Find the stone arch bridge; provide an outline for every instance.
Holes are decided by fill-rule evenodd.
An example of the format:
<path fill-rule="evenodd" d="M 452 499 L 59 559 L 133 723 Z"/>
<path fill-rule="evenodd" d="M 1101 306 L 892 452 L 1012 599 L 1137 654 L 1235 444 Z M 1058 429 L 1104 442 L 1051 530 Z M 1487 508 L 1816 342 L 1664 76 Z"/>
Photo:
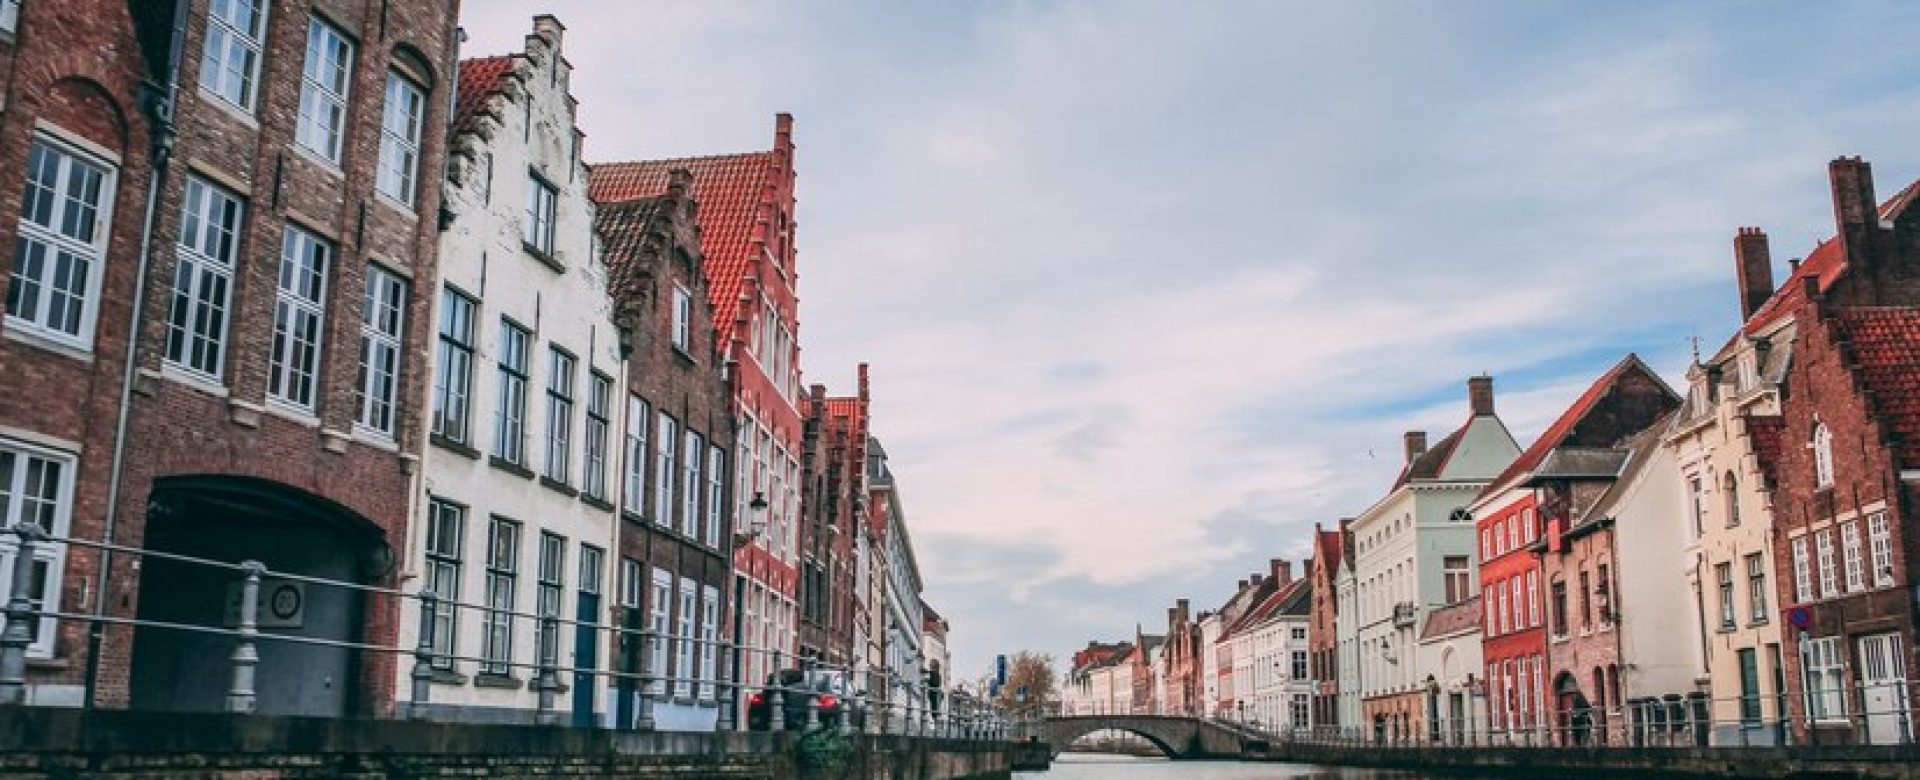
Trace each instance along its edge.
<path fill-rule="evenodd" d="M 1071 743 L 1092 733 L 1104 730 L 1116 730 L 1140 736 L 1173 759 L 1238 758 L 1245 754 L 1250 736 L 1211 721 L 1190 717 L 1134 715 L 1100 715 L 1096 716 L 1059 716 L 1046 718 L 1041 737 L 1050 747 L 1052 756 L 1056 756 Z"/>

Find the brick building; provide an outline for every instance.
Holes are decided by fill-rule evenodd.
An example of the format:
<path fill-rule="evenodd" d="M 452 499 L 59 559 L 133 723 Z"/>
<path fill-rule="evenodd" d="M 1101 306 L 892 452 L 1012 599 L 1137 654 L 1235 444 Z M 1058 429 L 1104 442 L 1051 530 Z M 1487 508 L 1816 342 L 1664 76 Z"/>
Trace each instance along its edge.
<path fill-rule="evenodd" d="M 595 164 L 589 190 L 596 202 L 609 203 L 659 195 L 667 189 L 670 171 L 683 168 L 691 174 L 710 302 L 723 366 L 729 371 L 736 430 L 733 508 L 744 532 L 733 561 L 743 617 L 742 641 L 753 649 L 744 655 L 744 678 L 760 680 L 772 669 L 789 665 L 796 649 L 800 469 L 803 423 L 799 361 L 794 152 L 791 116 L 777 116 L 772 149 L 766 151 L 673 160 Z"/>
<path fill-rule="evenodd" d="M 1158 693 L 1161 704 L 1161 715 L 1191 715 L 1199 713 L 1199 629 L 1190 612 L 1190 602 L 1186 599 L 1179 599 L 1174 606 L 1168 608 L 1168 626 L 1161 659 L 1161 689 Z"/>
<path fill-rule="evenodd" d="M 1913 559 L 1918 553 L 1912 509 L 1920 503 L 1920 345 L 1920 220 L 1909 207 L 1920 185 L 1909 186 L 1877 210 L 1870 167 L 1858 158 L 1840 158 L 1829 165 L 1837 236 L 1818 246 L 1762 311 L 1789 310 L 1797 325 L 1781 405 L 1773 541 L 1781 603 L 1786 606 L 1787 688 L 1801 694 L 1788 699 L 1798 739 L 1821 742 L 1904 743 L 1913 739 L 1911 670 L 1916 668 Z"/>
<path fill-rule="evenodd" d="M 11 249 L 0 349 L 0 485 L 15 497 L 13 523 L 30 507 L 57 534 L 226 561 L 257 560 L 276 571 L 395 587 L 420 444 L 436 220 L 455 19 L 453 2 L 346 0 L 217 3 L 68 1 L 22 3 L 0 31 L 0 70 L 7 84 L 0 124 L 0 155 L 19 176 L 0 178 L 0 245 Z M 84 621 L 45 619 L 36 630 L 28 698 L 38 704 L 220 710 L 230 641 L 217 636 L 115 627 L 90 636 Z M 188 564 L 62 548 L 40 549 L 36 589 L 46 609 L 220 626 L 234 572 Z M 257 709 L 271 714 L 382 714 L 392 705 L 393 657 L 308 644 L 261 642 Z M 265 585 L 288 609 L 267 632 L 388 645 L 397 639 L 393 600 L 269 577 Z"/>
<path fill-rule="evenodd" d="M 870 427 L 869 378 L 866 364 L 859 365 L 856 395 L 829 398 L 823 385 L 813 385 L 806 406 L 807 417 L 802 462 L 803 478 L 799 598 L 800 604 L 799 656 L 845 669 L 859 657 L 854 642 L 859 617 L 866 611 L 858 589 L 855 546 L 867 502 L 866 449 Z"/>
<path fill-rule="evenodd" d="M 1309 621 L 1309 646 L 1313 684 L 1311 719 L 1315 729 L 1329 733 L 1347 724 L 1340 722 L 1338 700 L 1339 687 L 1336 573 L 1341 557 L 1342 533 L 1338 530 L 1325 530 L 1316 522 L 1312 558 L 1306 573 L 1310 590 Z"/>

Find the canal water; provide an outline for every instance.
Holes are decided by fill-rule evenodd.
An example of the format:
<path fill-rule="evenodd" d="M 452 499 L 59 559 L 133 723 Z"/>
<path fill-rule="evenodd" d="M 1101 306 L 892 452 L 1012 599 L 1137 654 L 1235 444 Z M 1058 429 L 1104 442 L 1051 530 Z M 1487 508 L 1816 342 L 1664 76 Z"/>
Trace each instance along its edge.
<path fill-rule="evenodd" d="M 1056 759 L 1051 770 L 1044 772 L 1016 772 L 1013 777 L 1022 780 L 1420 780 L 1434 776 L 1403 772 L 1364 769 L 1345 769 L 1281 763 L 1218 761 L 1172 761 L 1161 758 L 1146 758 L 1114 754 L 1066 753 Z"/>

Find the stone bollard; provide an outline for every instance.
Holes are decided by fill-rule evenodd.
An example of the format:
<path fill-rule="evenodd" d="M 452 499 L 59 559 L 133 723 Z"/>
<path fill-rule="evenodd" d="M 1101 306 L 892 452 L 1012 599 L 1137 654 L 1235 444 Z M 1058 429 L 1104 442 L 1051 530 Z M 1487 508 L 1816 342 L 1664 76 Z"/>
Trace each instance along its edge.
<path fill-rule="evenodd" d="M 33 566 L 16 563 L 13 569 L 10 596 L 5 606 L 7 622 L 4 631 L 0 631 L 0 704 L 25 704 L 26 652 L 32 641 L 32 624 L 37 622 L 38 612 L 29 596 L 33 583 Z M 15 562 L 33 561 L 35 544 L 45 537 L 45 531 L 33 522 L 16 523 L 11 530 L 19 539 Z"/>
<path fill-rule="evenodd" d="M 419 638 L 414 653 L 414 664 L 410 672 L 411 694 L 408 712 L 410 718 L 418 720 L 427 718 L 431 692 L 434 633 L 434 617 L 437 610 L 437 598 L 431 589 L 423 588 L 420 593 L 420 625 Z"/>
<path fill-rule="evenodd" d="M 559 714 L 555 708 L 558 686 L 557 671 L 558 621 L 553 615 L 541 616 L 540 633 L 542 639 L 536 679 L 537 701 L 536 723 L 545 726 L 556 725 L 559 721 Z"/>
<path fill-rule="evenodd" d="M 265 566 L 260 561 L 248 560 L 240 564 L 244 574 L 239 607 L 238 640 L 230 657 L 231 665 L 230 685 L 226 700 L 226 711 L 233 713 L 252 713 L 256 707 L 255 674 L 259 659 L 255 643 L 260 582 Z"/>
<path fill-rule="evenodd" d="M 769 704 L 769 730 L 773 732 L 781 732 L 785 730 L 785 684 L 777 669 L 774 678 L 774 685 L 770 687 Z"/>

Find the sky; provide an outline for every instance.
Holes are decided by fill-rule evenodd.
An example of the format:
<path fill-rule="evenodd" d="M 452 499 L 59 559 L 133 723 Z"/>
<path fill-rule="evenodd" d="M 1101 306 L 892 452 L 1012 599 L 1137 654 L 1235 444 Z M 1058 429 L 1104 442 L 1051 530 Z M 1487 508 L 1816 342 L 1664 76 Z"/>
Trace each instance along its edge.
<path fill-rule="evenodd" d="M 1501 415 L 1523 446 L 1602 370 L 1635 351 L 1680 386 L 1695 338 L 1710 352 L 1731 334 L 1739 314 L 1730 243 L 1738 226 L 1762 226 L 1772 235 L 1776 278 L 1834 230 L 1826 163 L 1840 154 L 1867 158 L 1883 200 L 1920 175 L 1920 69 L 1909 56 L 1920 5 L 1872 2 L 1074 2 L 464 0 L 467 57 L 518 51 L 536 12 L 560 17 L 589 161 L 648 159 L 770 149 L 776 111 L 795 115 L 802 364 L 806 381 L 850 393 L 857 363 L 871 363 L 874 421 L 897 476 L 929 603 L 951 621 L 955 670 L 967 678 L 986 671 L 994 654 L 1032 648 L 1064 658 L 1085 643 L 1165 630 L 1165 608 L 1182 596 L 1207 609 L 1271 558 L 1306 559 L 1314 523 L 1331 526 L 1380 499 L 1401 464 L 1401 432 L 1428 429 L 1436 440 L 1466 419 L 1465 378 L 1492 374 Z"/>

